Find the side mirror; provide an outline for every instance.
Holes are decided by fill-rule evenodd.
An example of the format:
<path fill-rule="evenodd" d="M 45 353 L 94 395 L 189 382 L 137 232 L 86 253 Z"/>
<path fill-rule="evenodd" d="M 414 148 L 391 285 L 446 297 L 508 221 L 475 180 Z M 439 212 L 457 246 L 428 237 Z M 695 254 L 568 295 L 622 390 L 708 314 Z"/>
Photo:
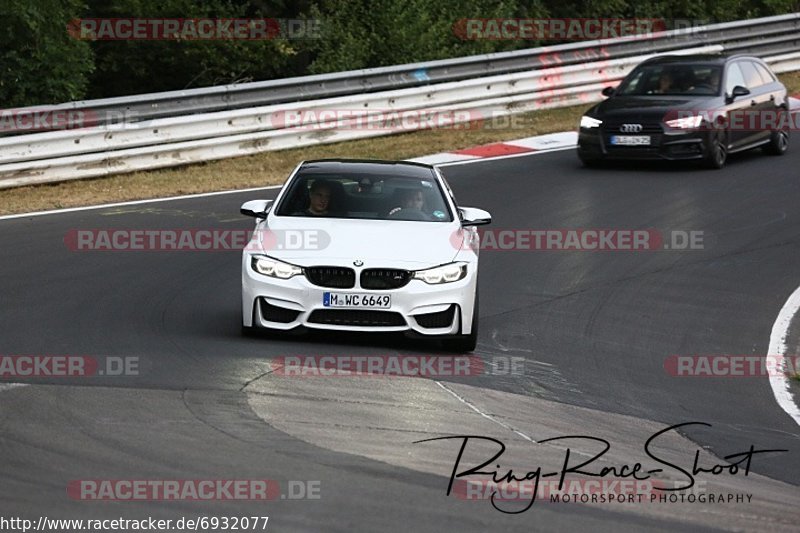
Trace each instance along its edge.
<path fill-rule="evenodd" d="M 468 226 L 474 226 L 490 224 L 492 219 L 490 213 L 481 209 L 469 207 L 460 207 L 458 210 L 461 221 L 461 225 L 465 227 Z"/>
<path fill-rule="evenodd" d="M 737 98 L 749 95 L 750 93 L 749 89 L 746 88 L 738 85 L 733 88 L 731 96 L 731 100 L 735 100 Z"/>
<path fill-rule="evenodd" d="M 273 200 L 251 200 L 241 205 L 240 212 L 241 214 L 257 218 L 266 218 Z"/>
<path fill-rule="evenodd" d="M 614 95 L 615 91 L 615 87 L 613 87 L 609 86 L 602 89 L 601 93 L 602 95 L 608 97 Z"/>

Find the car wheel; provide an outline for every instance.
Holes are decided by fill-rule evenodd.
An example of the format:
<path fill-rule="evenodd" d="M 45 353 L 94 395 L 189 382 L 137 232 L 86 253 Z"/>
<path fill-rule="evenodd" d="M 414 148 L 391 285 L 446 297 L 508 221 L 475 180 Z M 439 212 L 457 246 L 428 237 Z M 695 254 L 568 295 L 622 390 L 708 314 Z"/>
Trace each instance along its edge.
<path fill-rule="evenodd" d="M 723 136 L 719 136 L 712 139 L 712 140 L 704 160 L 705 166 L 712 169 L 720 169 L 724 167 L 727 159 L 727 150 Z"/>
<path fill-rule="evenodd" d="M 473 311 L 471 333 L 466 335 L 460 335 L 456 338 L 443 340 L 443 344 L 446 350 L 461 353 L 470 352 L 474 351 L 477 345 L 479 304 L 478 295 L 476 292 L 476 296 Z"/>
<path fill-rule="evenodd" d="M 781 129 L 783 130 L 773 131 L 771 135 L 770 141 L 764 148 L 765 152 L 771 155 L 782 155 L 787 152 L 789 145 L 789 129 Z"/>

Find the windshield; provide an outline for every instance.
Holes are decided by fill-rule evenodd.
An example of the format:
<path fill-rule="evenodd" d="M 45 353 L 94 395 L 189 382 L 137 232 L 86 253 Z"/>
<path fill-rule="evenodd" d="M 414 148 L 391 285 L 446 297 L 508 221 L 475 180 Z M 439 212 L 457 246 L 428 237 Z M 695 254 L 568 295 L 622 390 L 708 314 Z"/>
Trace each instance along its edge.
<path fill-rule="evenodd" d="M 712 65 L 667 64 L 644 65 L 634 70 L 622 83 L 615 93 L 618 95 L 718 95 L 720 90 L 721 67 Z"/>
<path fill-rule="evenodd" d="M 301 171 L 294 179 L 276 212 L 277 216 L 319 217 L 444 222 L 452 222 L 453 218 L 440 186 L 434 178 L 421 178 L 417 176 L 344 175 L 314 173 L 306 176 Z"/>

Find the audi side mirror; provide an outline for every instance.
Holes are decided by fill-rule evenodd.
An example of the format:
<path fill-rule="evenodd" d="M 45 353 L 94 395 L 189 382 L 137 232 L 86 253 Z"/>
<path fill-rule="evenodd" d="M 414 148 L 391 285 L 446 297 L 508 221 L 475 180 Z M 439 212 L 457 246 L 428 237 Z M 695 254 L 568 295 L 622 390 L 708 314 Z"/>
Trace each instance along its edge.
<path fill-rule="evenodd" d="M 610 97 L 615 94 L 615 87 L 614 87 L 609 86 L 602 89 L 601 93 L 603 96 Z"/>
<path fill-rule="evenodd" d="M 731 102 L 738 98 L 745 96 L 750 95 L 750 90 L 745 87 L 737 85 L 733 89 L 728 101 Z"/>

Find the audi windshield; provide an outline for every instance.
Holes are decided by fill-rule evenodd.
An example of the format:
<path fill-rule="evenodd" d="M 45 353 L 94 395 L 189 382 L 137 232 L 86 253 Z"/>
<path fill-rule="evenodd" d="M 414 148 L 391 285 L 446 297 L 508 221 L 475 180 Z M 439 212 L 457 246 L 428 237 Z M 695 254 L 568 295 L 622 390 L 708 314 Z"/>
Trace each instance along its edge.
<path fill-rule="evenodd" d="M 713 96 L 720 95 L 722 69 L 719 65 L 661 64 L 654 64 L 640 67 L 627 77 L 616 91 L 616 95 L 627 96 L 659 95 L 674 96 L 704 95 Z"/>

